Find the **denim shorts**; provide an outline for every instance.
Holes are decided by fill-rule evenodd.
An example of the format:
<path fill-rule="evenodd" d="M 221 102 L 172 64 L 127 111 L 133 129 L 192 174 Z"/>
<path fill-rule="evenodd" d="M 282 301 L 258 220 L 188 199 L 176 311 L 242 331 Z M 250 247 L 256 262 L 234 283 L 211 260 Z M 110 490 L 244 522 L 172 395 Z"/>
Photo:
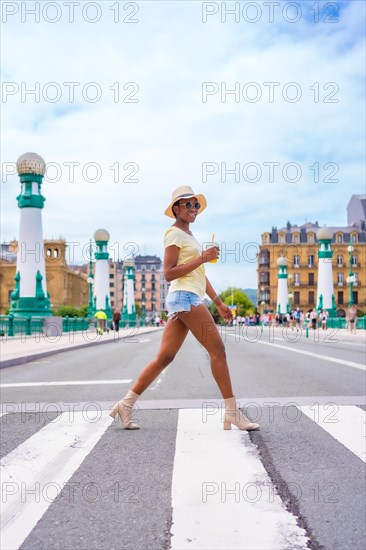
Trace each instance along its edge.
<path fill-rule="evenodd" d="M 168 311 L 168 317 L 175 315 L 179 312 L 186 311 L 190 311 L 192 306 L 198 306 L 204 303 L 198 294 L 188 291 L 180 290 L 176 290 L 178 291 L 168 292 L 166 300 L 166 307 Z"/>

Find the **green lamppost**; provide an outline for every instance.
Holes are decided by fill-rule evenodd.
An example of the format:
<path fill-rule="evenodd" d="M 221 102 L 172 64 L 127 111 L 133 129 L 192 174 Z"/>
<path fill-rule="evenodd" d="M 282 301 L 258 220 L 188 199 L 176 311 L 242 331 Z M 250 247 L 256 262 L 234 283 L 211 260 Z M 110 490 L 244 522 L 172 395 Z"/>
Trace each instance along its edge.
<path fill-rule="evenodd" d="M 292 303 L 293 296 L 292 289 L 292 278 L 293 278 L 292 274 L 288 274 L 288 285 L 289 289 L 288 300 L 288 313 L 290 313 L 291 314 L 293 306 Z"/>
<path fill-rule="evenodd" d="M 88 276 L 87 281 L 89 285 L 89 298 L 88 309 L 87 313 L 88 317 L 89 318 L 93 317 L 95 312 L 93 304 L 93 291 L 94 279 L 92 267 L 92 240 L 90 240 L 89 255 L 90 255 L 89 268 L 89 272 Z"/>
<path fill-rule="evenodd" d="M 146 306 L 145 289 L 145 285 L 146 284 L 142 283 L 142 307 L 141 311 L 142 323 L 145 324 L 146 312 Z"/>
<path fill-rule="evenodd" d="M 349 253 L 350 268 L 349 275 L 346 280 L 350 287 L 349 307 L 351 307 L 354 305 L 353 290 L 353 285 L 355 282 L 355 276 L 352 270 L 352 263 L 354 247 L 350 244 L 347 249 Z"/>

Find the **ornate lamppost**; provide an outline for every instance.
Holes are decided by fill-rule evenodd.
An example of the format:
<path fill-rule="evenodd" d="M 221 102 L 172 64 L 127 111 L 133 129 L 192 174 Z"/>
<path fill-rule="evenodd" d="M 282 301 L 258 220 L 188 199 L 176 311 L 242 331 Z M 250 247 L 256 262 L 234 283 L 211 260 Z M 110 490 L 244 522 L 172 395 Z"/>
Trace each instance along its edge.
<path fill-rule="evenodd" d="M 293 297 L 292 286 L 292 280 L 293 278 L 292 274 L 288 274 L 288 286 L 289 290 L 288 297 L 288 313 L 290 313 L 291 314 L 293 306 L 293 302 L 292 301 Z"/>
<path fill-rule="evenodd" d="M 89 267 L 89 272 L 88 276 L 87 281 L 89 285 L 89 298 L 88 309 L 87 314 L 89 318 L 93 317 L 95 312 L 94 310 L 93 303 L 93 291 L 94 279 L 92 267 L 92 241 L 90 238 L 89 256 L 90 254 Z"/>
<path fill-rule="evenodd" d="M 142 306 L 141 313 L 142 323 L 145 324 L 146 312 L 146 304 L 145 289 L 145 285 L 146 284 L 142 283 L 142 300 L 141 304 Z"/>
<path fill-rule="evenodd" d="M 350 289 L 349 306 L 350 307 L 354 306 L 353 289 L 353 285 L 355 282 L 355 275 L 352 270 L 352 263 L 354 248 L 352 245 L 349 245 L 347 249 L 349 253 L 350 268 L 349 275 L 346 280 L 349 285 Z"/>

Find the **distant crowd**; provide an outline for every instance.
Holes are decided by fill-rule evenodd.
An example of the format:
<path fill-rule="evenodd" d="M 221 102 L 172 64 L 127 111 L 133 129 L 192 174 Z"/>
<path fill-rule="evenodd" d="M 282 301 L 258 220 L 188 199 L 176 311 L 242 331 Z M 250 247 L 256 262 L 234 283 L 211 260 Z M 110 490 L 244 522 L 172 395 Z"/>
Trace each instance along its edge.
<path fill-rule="evenodd" d="M 297 308 L 288 313 L 284 314 L 277 313 L 273 315 L 269 313 L 265 313 L 260 317 L 261 323 L 265 326 L 270 326 L 274 325 L 277 327 L 283 326 L 287 328 L 288 327 L 294 330 L 305 329 L 307 328 L 315 330 L 319 327 L 323 330 L 327 330 L 327 327 L 329 315 L 328 311 L 324 309 L 318 312 L 316 309 L 310 309 L 304 313 L 298 306 Z M 355 332 L 357 319 L 357 308 L 353 305 L 348 311 L 346 318 L 347 325 L 351 333 Z"/>

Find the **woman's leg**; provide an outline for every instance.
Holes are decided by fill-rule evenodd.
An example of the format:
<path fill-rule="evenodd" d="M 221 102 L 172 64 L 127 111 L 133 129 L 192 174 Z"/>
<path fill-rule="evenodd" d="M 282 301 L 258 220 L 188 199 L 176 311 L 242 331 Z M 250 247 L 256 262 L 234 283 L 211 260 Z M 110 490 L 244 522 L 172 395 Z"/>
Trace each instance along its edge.
<path fill-rule="evenodd" d="M 195 337 L 207 351 L 210 357 L 212 374 L 217 384 L 224 399 L 233 397 L 233 393 L 230 376 L 227 364 L 225 348 L 213 318 L 205 305 L 196 306 L 192 306 L 190 312 L 179 312 L 178 316 L 187 329 L 189 329 Z"/>
<path fill-rule="evenodd" d="M 150 361 L 140 374 L 132 389 L 134 393 L 141 395 L 143 392 L 173 360 L 176 354 L 182 345 L 188 333 L 188 329 L 178 317 L 174 321 L 171 317 L 167 323 L 163 333 L 160 349 L 156 357 Z"/>

